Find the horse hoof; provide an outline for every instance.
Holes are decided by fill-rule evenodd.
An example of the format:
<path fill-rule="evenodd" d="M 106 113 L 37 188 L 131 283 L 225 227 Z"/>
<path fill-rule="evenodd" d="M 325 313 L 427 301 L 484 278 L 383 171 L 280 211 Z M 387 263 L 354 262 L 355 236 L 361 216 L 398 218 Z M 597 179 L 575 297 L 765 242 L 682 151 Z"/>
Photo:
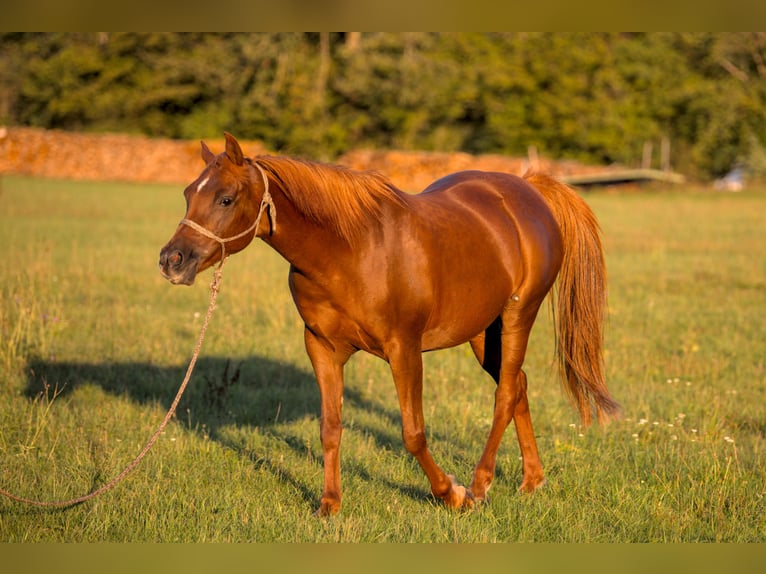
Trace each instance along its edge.
<path fill-rule="evenodd" d="M 490 498 L 487 492 L 482 496 L 478 496 L 474 494 L 470 489 L 469 492 L 471 497 L 472 497 L 475 507 L 479 508 L 485 505 L 489 504 Z"/>
<path fill-rule="evenodd" d="M 452 509 L 472 509 L 475 505 L 475 499 L 473 493 L 464 486 L 459 484 L 452 475 L 447 475 L 451 482 L 451 488 L 447 496 L 443 498 L 445 504 Z"/>
<path fill-rule="evenodd" d="M 532 493 L 545 485 L 546 481 L 545 477 L 538 477 L 534 479 L 524 479 L 518 490 L 519 492 L 526 493 Z"/>
<path fill-rule="evenodd" d="M 321 518 L 329 517 L 337 514 L 340 510 L 341 504 L 337 501 L 322 501 L 318 509 L 315 511 L 314 516 Z"/>

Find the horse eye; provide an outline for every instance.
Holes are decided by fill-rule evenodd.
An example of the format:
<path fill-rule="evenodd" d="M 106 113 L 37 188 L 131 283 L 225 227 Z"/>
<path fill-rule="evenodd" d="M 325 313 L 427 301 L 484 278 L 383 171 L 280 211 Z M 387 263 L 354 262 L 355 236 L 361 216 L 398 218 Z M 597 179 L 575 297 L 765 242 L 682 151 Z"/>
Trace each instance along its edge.
<path fill-rule="evenodd" d="M 224 196 L 226 197 L 221 198 L 219 202 L 221 206 L 225 207 L 231 205 L 233 202 L 233 198 L 228 196 Z"/>

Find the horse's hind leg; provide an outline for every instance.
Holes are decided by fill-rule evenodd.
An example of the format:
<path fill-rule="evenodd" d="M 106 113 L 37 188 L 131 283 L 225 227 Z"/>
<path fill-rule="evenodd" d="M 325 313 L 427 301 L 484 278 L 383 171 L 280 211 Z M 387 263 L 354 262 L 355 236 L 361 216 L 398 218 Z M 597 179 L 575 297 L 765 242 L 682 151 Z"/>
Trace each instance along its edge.
<path fill-rule="evenodd" d="M 531 492 L 544 483 L 544 475 L 533 431 L 527 397 L 527 378 L 522 368 L 529 336 L 539 305 L 534 305 L 523 311 L 515 308 L 511 302 L 502 317 L 497 319 L 482 335 L 472 340 L 471 345 L 480 363 L 497 383 L 493 421 L 484 451 L 474 471 L 474 477 L 470 489 L 476 500 L 483 500 L 494 478 L 497 454 L 505 431 L 510 421 L 514 420 L 523 462 L 523 479 L 519 490 Z"/>

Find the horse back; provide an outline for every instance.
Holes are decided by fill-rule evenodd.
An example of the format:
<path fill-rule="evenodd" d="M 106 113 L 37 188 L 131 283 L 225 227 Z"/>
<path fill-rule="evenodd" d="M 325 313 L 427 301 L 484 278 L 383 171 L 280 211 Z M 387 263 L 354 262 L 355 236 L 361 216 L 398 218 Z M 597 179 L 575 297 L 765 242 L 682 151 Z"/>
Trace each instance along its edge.
<path fill-rule="evenodd" d="M 508 253 L 518 253 L 517 259 L 527 257 L 542 257 L 549 251 L 561 251 L 561 235 L 553 213 L 541 193 L 525 179 L 512 174 L 470 170 L 454 173 L 435 181 L 419 194 L 414 196 L 416 208 L 424 220 L 434 226 L 434 232 L 439 234 L 456 233 L 465 241 L 474 241 L 485 245 L 490 242 L 506 243 L 504 251 Z"/>
<path fill-rule="evenodd" d="M 523 179 L 512 175 L 492 172 L 466 171 L 444 177 L 410 199 L 411 208 L 416 215 L 406 234 L 419 237 L 423 256 L 419 266 L 422 274 L 428 276 L 432 294 L 432 313 L 429 324 L 435 334 L 423 347 L 440 347 L 445 343 L 437 336 L 445 324 L 455 326 L 448 329 L 453 340 L 476 334 L 498 316 L 511 298 L 520 296 L 539 303 L 555 281 L 562 259 L 561 235 L 553 215 L 542 195 Z"/>

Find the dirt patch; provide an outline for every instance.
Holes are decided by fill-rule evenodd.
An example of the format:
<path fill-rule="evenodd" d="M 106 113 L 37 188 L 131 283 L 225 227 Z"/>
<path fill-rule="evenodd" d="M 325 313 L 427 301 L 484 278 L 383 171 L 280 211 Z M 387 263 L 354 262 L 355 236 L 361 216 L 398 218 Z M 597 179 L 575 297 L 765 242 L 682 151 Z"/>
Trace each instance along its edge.
<path fill-rule="evenodd" d="M 202 167 L 199 141 L 183 141 L 118 134 L 86 134 L 18 127 L 0 128 L 0 173 L 11 173 L 53 178 L 110 181 L 147 182 L 185 184 L 196 178 Z M 439 177 L 461 170 L 476 169 L 521 174 L 529 167 L 529 159 L 497 155 L 472 155 L 464 153 L 452 153 L 356 150 L 345 154 L 336 162 L 358 170 L 377 170 L 388 176 L 396 186 L 408 191 L 419 191 Z M 556 175 L 569 175 L 594 171 L 594 167 L 587 167 L 571 162 L 557 162 L 541 159 L 537 163 L 537 169 Z M 244 151 L 249 157 L 269 152 L 260 141 L 240 141 Z M 224 139 L 205 141 L 215 153 L 224 148 Z"/>

